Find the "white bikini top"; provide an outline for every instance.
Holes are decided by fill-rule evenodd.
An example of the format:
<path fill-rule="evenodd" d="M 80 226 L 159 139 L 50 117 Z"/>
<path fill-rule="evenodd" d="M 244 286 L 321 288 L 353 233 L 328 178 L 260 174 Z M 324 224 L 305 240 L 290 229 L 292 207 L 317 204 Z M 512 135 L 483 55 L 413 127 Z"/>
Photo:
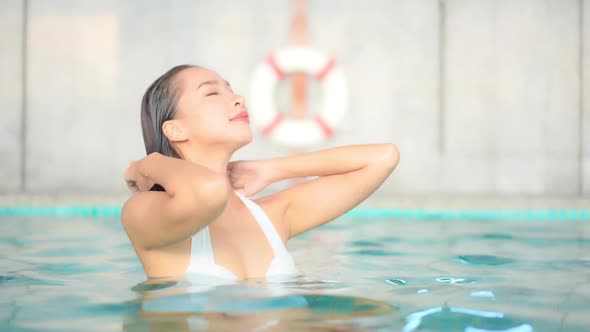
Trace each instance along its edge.
<path fill-rule="evenodd" d="M 271 246 L 274 253 L 274 257 L 266 273 L 266 278 L 271 279 L 276 277 L 295 276 L 300 275 L 291 256 L 288 252 L 272 222 L 260 207 L 254 202 L 238 192 L 236 192 L 237 195 L 249 210 L 258 224 L 261 228 Z M 212 276 L 227 279 L 235 280 L 239 279 L 233 272 L 226 268 L 215 263 L 208 225 L 192 237 L 191 254 L 190 263 L 186 272 L 188 274 L 196 274 Z"/>

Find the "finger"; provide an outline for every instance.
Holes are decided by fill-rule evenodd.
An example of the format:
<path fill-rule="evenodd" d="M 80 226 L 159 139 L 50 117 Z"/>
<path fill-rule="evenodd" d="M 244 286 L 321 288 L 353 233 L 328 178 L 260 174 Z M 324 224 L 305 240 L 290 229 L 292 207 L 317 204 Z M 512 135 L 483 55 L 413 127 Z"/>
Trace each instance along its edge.
<path fill-rule="evenodd" d="M 240 192 L 245 188 L 241 185 L 233 184 L 233 183 L 231 184 L 233 189 L 237 191 L 241 191 Z"/>
<path fill-rule="evenodd" d="M 256 192 L 255 188 L 251 186 L 246 186 L 248 187 L 244 187 L 242 192 L 245 196 L 249 197 L 255 194 Z"/>
<path fill-rule="evenodd" d="M 130 166 L 130 167 L 127 168 L 124 173 L 124 177 L 127 179 L 132 179 L 136 177 L 136 170 L 135 168 Z"/>
<path fill-rule="evenodd" d="M 232 186 L 237 187 L 244 187 L 244 182 L 239 179 L 230 179 L 230 184 L 231 182 Z"/>
<path fill-rule="evenodd" d="M 246 191 L 243 193 L 246 197 L 250 197 L 256 194 L 259 191 L 255 191 L 249 190 L 251 191 Z"/>
<path fill-rule="evenodd" d="M 129 185 L 127 186 L 129 190 L 133 193 L 138 192 L 139 190 L 139 188 L 135 185 Z"/>

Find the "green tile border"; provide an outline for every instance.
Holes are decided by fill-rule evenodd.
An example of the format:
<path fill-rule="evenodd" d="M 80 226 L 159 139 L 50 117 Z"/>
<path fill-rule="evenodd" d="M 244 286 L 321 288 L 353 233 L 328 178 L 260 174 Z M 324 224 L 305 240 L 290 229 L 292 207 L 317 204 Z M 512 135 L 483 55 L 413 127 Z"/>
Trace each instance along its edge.
<path fill-rule="evenodd" d="M 590 221 L 590 210 L 572 210 L 558 209 L 536 210 L 432 210 L 410 209 L 385 209 L 373 208 L 371 209 L 356 209 L 351 211 L 346 215 L 355 218 L 381 218 L 404 219 L 448 220 L 455 220 L 459 219 L 466 220 L 526 220 L 549 221 Z"/>
<path fill-rule="evenodd" d="M 590 221 L 590 210 L 549 209 L 545 210 L 437 210 L 382 208 L 356 208 L 344 215 L 348 218 L 367 219 L 384 218 L 397 219 L 440 220 L 521 220 L 552 221 Z M 0 217 L 56 217 L 60 218 L 75 217 L 118 218 L 121 213 L 121 208 L 114 206 L 92 206 L 81 205 L 77 206 L 50 206 L 40 207 L 28 206 L 0 207 Z"/>

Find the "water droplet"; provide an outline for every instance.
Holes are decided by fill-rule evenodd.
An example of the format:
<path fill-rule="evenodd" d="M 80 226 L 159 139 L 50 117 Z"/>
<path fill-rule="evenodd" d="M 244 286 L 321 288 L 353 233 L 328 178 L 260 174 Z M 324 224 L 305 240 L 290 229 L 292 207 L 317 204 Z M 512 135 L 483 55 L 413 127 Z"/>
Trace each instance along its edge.
<path fill-rule="evenodd" d="M 421 289 L 417 291 L 417 295 L 418 294 L 428 293 L 428 290 L 426 289 Z"/>
<path fill-rule="evenodd" d="M 400 286 L 402 285 L 406 285 L 406 281 L 401 279 L 386 279 L 385 282 L 392 285 L 396 285 Z"/>

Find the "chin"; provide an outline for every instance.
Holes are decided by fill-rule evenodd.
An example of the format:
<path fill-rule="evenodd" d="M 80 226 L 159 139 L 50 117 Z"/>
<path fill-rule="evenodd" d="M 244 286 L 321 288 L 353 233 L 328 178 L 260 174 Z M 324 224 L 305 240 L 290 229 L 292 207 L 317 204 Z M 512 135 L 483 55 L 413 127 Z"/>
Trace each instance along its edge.
<path fill-rule="evenodd" d="M 253 136 L 250 130 L 248 133 L 244 133 L 236 138 L 236 145 L 240 148 L 247 145 L 248 144 L 253 140 Z"/>
<path fill-rule="evenodd" d="M 251 133 L 245 137 L 244 138 L 242 143 L 244 144 L 242 145 L 246 145 L 253 141 L 253 136 Z"/>

